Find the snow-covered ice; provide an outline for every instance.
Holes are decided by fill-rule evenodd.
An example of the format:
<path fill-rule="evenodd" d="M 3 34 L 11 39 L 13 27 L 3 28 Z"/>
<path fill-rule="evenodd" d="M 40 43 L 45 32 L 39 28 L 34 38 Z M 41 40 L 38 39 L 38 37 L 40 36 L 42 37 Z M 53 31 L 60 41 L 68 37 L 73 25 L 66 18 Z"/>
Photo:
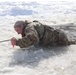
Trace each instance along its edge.
<path fill-rule="evenodd" d="M 23 49 L 19 49 L 21 48 L 15 46 L 13 49 L 9 40 L 8 42 L 6 42 L 0 43 L 0 75 L 75 75 L 76 67 L 76 45 L 72 45 L 64 47 L 47 47 L 49 48 L 41 47 L 36 47 L 32 46 L 28 48 Z M 68 36 L 69 40 L 76 40 L 76 6 L 75 2 L 71 1 L 62 1 L 53 2 L 53 1 L 46 4 L 42 4 L 34 2 L 29 3 L 19 2 L 7 2 L 1 3 L 0 1 L 0 41 L 3 40 L 9 39 L 13 37 L 15 37 L 20 38 L 21 36 L 16 33 L 13 28 L 14 23 L 18 20 L 26 20 L 24 19 L 33 20 L 38 20 L 43 23 L 54 27 L 62 29 L 66 34 Z"/>

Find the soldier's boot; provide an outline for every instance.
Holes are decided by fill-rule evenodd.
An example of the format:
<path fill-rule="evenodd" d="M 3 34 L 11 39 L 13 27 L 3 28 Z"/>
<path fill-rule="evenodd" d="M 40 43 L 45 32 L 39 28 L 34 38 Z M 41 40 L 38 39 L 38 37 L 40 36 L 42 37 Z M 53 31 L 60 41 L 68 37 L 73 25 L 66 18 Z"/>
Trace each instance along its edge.
<path fill-rule="evenodd" d="M 72 41 L 69 41 L 69 45 L 73 45 L 76 44 L 76 40 Z"/>

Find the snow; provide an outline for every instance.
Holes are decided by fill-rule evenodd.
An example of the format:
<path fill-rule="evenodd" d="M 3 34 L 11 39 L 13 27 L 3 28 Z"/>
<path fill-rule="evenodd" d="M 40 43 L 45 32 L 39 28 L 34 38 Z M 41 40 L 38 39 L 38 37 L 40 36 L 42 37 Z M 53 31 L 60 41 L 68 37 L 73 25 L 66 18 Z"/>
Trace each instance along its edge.
<path fill-rule="evenodd" d="M 0 43 L 0 75 L 75 75 L 76 67 L 76 45 L 65 46 L 61 47 L 47 47 L 49 48 L 43 47 L 36 47 L 32 46 L 28 48 L 23 49 L 19 49 L 21 48 L 15 46 L 14 49 L 11 45 L 10 41 L 6 42 Z M 75 2 L 71 1 L 61 1 L 55 2 L 51 1 L 47 4 L 42 4 L 35 2 L 26 3 L 20 2 L 8 2 L 0 3 L 0 36 L 0 40 L 4 40 L 9 39 L 13 37 L 20 38 L 21 36 L 16 33 L 13 28 L 14 23 L 18 20 L 26 20 L 24 19 L 33 20 L 38 20 L 43 23 L 54 27 L 55 26 L 56 28 L 60 28 L 65 31 L 69 39 L 74 40 L 76 39 L 76 6 Z M 24 13 L 20 12 L 23 11 Z M 30 13 L 30 14 L 27 13 L 31 12 Z M 30 10 L 32 11 L 29 11 Z"/>

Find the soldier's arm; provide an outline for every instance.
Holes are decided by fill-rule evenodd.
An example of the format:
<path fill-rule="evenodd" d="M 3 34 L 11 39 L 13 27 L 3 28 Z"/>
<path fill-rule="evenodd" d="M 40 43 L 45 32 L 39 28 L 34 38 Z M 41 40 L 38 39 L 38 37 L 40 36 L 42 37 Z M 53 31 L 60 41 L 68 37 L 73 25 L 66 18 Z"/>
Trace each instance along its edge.
<path fill-rule="evenodd" d="M 32 27 L 27 27 L 25 31 L 26 36 L 21 39 L 18 39 L 16 43 L 16 45 L 22 47 L 20 48 L 28 47 L 34 44 L 38 44 L 39 41 L 38 34 L 34 28 Z"/>

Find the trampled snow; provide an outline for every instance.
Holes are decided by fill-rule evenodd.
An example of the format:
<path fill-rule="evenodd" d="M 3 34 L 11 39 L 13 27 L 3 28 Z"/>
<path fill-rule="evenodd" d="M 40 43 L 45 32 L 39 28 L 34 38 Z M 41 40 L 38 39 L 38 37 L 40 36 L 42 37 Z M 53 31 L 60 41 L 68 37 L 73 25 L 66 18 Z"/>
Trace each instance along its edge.
<path fill-rule="evenodd" d="M 36 47 L 32 46 L 28 48 L 23 49 L 19 49 L 21 48 L 15 46 L 14 49 L 12 46 L 10 42 L 11 41 L 7 41 L 7 42 L 0 43 L 0 75 L 75 75 L 76 67 L 76 45 L 65 46 L 61 47 L 47 47 L 49 48 L 43 47 Z M 39 20 L 41 22 L 50 26 L 62 29 L 66 34 L 68 36 L 69 40 L 76 40 L 76 6 L 75 2 L 71 1 L 63 1 L 53 2 L 53 1 L 46 4 L 42 4 L 35 2 L 28 3 L 22 2 L 7 2 L 1 3 L 0 1 L 0 41 L 3 40 L 9 39 L 13 37 L 20 38 L 21 36 L 16 33 L 13 28 L 14 23 L 18 20 L 26 20 L 24 19 L 31 20 Z"/>

